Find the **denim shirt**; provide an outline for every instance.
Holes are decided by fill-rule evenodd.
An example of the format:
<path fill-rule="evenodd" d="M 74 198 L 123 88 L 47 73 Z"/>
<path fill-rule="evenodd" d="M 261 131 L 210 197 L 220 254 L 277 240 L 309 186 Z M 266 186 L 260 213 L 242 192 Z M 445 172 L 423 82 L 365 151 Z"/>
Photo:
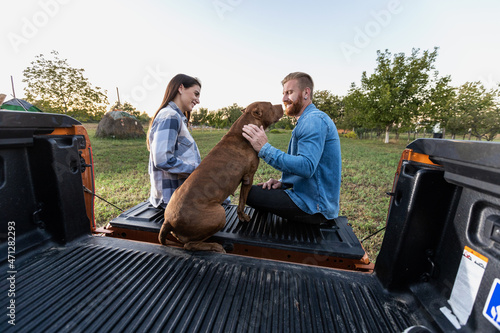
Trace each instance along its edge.
<path fill-rule="evenodd" d="M 160 206 L 166 207 L 173 193 L 185 180 L 201 162 L 200 154 L 197 146 L 187 127 L 187 120 L 180 110 L 174 102 L 170 102 L 166 107 L 159 111 L 152 124 L 149 138 L 150 142 L 149 170 L 151 186 L 150 203 L 156 207 Z"/>
<path fill-rule="evenodd" d="M 283 152 L 267 143 L 262 148 L 259 153 L 260 157 L 271 166 L 282 172 L 281 183 L 287 188 L 286 192 L 292 200 L 300 209 L 309 214 L 321 213 L 328 219 L 338 218 L 341 175 L 341 153 L 339 137 L 337 129 L 331 118 L 310 103 L 299 118 L 296 126 L 293 130 L 287 153 Z"/>

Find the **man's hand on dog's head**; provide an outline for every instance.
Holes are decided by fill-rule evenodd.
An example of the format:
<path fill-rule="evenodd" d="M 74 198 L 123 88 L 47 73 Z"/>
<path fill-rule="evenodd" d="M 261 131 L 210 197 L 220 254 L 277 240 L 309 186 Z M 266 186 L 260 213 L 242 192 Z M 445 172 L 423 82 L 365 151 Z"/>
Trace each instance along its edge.
<path fill-rule="evenodd" d="M 259 127 L 253 124 L 246 124 L 248 125 L 244 125 L 242 129 L 243 133 L 242 134 L 244 138 L 248 140 L 254 149 L 257 153 L 260 152 L 261 148 L 268 142 L 267 134 L 266 136 L 263 126 Z"/>

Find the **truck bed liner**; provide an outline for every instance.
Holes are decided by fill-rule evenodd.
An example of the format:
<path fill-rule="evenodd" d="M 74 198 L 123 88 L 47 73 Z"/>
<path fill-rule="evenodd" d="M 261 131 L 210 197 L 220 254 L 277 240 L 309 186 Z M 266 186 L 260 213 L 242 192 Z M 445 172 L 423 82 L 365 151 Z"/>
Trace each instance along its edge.
<path fill-rule="evenodd" d="M 190 331 L 234 332 L 238 331 L 293 332 L 402 332 L 405 328 L 418 324 L 426 324 L 426 320 L 416 310 L 419 306 L 408 296 L 391 294 L 384 290 L 375 275 L 343 271 L 230 255 L 202 252 L 191 252 L 157 245 L 111 238 L 85 236 L 64 246 L 53 244 L 45 249 L 18 259 L 19 270 L 16 282 L 16 326 L 9 325 L 6 320 L 0 321 L 0 331 L 89 332 L 154 331 L 173 332 Z M 7 294 L 6 286 L 2 283 L 1 294 Z M 6 298 L 1 298 L 1 307 L 6 308 Z M 8 270 L 3 264 L 2 274 Z"/>

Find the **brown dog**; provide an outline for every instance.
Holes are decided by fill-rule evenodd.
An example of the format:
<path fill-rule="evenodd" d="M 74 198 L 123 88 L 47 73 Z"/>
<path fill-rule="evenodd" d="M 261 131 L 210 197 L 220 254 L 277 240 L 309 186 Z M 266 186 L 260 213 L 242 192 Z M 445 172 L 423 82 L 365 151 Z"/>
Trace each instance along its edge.
<path fill-rule="evenodd" d="M 281 105 L 273 105 L 268 102 L 254 102 L 246 108 L 227 133 L 202 161 L 201 163 L 179 188 L 173 194 L 165 211 L 165 219 L 159 234 L 159 242 L 164 245 L 178 245 L 178 243 L 168 240 L 167 237 L 170 233 L 182 243 L 187 250 L 203 250 L 225 252 L 222 246 L 217 243 L 204 243 L 205 240 L 223 228 L 226 222 L 225 211 L 221 204 L 241 184 L 239 203 L 237 211 L 240 220 L 248 222 L 251 218 L 243 212 L 249 191 L 253 183 L 253 178 L 259 163 L 258 155 L 247 140 L 242 135 L 242 129 L 245 124 L 254 124 L 266 128 L 280 119 L 284 113 Z"/>

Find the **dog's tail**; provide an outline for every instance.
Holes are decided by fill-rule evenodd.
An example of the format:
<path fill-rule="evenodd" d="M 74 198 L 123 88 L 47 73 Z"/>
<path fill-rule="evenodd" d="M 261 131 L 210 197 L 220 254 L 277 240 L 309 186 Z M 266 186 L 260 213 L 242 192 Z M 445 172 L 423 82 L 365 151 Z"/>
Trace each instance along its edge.
<path fill-rule="evenodd" d="M 178 246 L 183 244 L 177 243 L 179 242 L 172 241 L 167 238 L 169 234 L 173 231 L 173 228 L 169 222 L 165 221 L 162 226 L 158 237 L 159 242 L 163 245 L 174 245 Z"/>

